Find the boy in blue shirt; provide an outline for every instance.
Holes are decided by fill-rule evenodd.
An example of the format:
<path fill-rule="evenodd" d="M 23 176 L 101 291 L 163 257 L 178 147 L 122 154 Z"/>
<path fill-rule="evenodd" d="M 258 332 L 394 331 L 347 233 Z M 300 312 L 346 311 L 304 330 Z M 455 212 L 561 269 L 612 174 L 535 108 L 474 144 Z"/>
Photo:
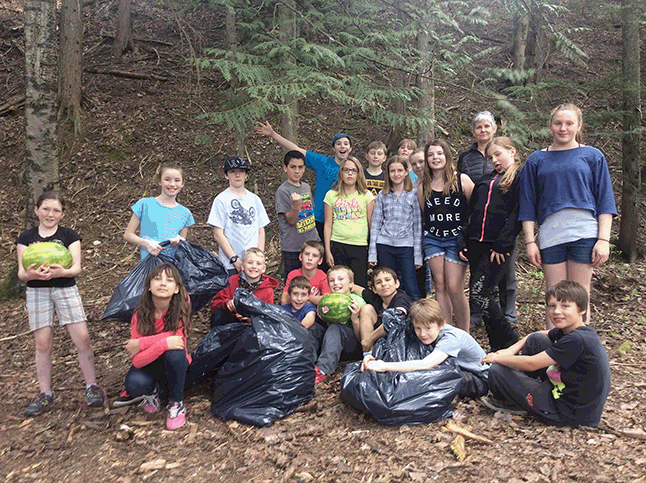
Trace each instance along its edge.
<path fill-rule="evenodd" d="M 534 332 L 508 348 L 486 355 L 482 362 L 492 364 L 489 370 L 489 386 L 494 397 L 485 400 L 484 404 L 492 410 L 517 414 L 530 413 L 547 423 L 558 426 L 598 426 L 610 387 L 610 370 L 607 354 L 595 330 L 585 323 L 588 304 L 588 293 L 584 287 L 574 281 L 561 281 L 546 291 L 547 316 L 556 327 L 548 331 Z"/>
<path fill-rule="evenodd" d="M 339 171 L 339 167 L 347 160 L 352 150 L 351 142 L 349 136 L 343 133 L 339 133 L 334 136 L 332 140 L 332 149 L 335 157 L 330 157 L 325 155 L 311 152 L 304 149 L 275 132 L 271 125 L 267 121 L 265 124 L 258 122 L 254 132 L 270 137 L 281 145 L 284 149 L 300 151 L 305 156 L 306 166 L 316 172 L 316 183 L 314 197 L 314 214 L 318 233 L 321 240 L 323 239 L 323 227 L 325 219 L 324 214 L 324 198 L 327 192 L 331 189 L 332 185 L 337 179 Z"/>

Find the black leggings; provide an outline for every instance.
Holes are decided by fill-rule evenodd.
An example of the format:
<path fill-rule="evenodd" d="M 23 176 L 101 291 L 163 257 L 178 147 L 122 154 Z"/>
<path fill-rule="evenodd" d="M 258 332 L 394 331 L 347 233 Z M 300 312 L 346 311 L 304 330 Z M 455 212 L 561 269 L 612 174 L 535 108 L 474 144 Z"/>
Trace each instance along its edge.
<path fill-rule="evenodd" d="M 354 282 L 358 285 L 365 288 L 367 287 L 368 250 L 368 246 L 363 246 L 346 244 L 334 241 L 331 241 L 331 250 L 335 265 L 346 265 L 354 272 Z"/>
<path fill-rule="evenodd" d="M 507 320 L 500 306 L 498 285 L 507 272 L 511 257 L 505 257 L 505 261 L 499 265 L 495 262 L 490 261 L 492 244 L 468 240 L 468 256 L 470 268 L 470 284 L 469 301 L 471 306 L 479 308 L 483 315 L 483 319 L 492 351 L 508 347 L 515 343 L 519 338 L 515 329 Z"/>

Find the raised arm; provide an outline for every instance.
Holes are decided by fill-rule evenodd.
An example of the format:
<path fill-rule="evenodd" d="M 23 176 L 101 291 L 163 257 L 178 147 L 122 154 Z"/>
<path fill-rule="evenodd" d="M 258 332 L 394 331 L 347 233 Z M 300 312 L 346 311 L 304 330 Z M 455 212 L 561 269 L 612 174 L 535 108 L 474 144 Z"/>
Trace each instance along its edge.
<path fill-rule="evenodd" d="M 257 122 L 255 129 L 255 133 L 271 137 L 275 141 L 279 143 L 282 147 L 288 150 L 295 150 L 300 152 L 304 155 L 306 154 L 306 150 L 299 147 L 299 146 L 275 132 L 273 128 L 269 122 L 261 123 L 263 122 Z"/>

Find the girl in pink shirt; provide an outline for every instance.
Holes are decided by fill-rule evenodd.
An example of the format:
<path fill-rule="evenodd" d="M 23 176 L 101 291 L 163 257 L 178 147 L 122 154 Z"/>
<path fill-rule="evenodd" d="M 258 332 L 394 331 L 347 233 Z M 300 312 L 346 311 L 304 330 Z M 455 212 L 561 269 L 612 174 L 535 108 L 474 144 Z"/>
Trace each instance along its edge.
<path fill-rule="evenodd" d="M 125 343 L 125 348 L 133 363 L 126 376 L 125 383 L 126 390 L 132 397 L 143 396 L 142 407 L 147 414 L 156 412 L 160 409 L 159 385 L 168 390 L 168 410 L 166 424 L 167 429 L 172 430 L 179 428 L 185 423 L 185 411 L 183 401 L 184 384 L 187 369 L 191 359 L 187 349 L 187 334 L 190 329 L 191 309 L 189 297 L 178 269 L 171 264 L 162 264 L 153 268 L 146 278 L 139 306 L 132 317 L 131 328 L 131 338 Z"/>

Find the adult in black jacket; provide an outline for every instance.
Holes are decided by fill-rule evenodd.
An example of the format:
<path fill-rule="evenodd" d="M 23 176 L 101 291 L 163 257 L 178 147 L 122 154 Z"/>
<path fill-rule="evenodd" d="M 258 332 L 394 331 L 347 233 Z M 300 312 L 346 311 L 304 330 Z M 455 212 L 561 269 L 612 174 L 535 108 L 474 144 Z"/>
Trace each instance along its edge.
<path fill-rule="evenodd" d="M 470 283 L 470 305 L 481 310 L 492 352 L 507 347 L 518 341 L 518 335 L 501 310 L 498 293 L 498 284 L 507 272 L 516 238 L 522 226 L 518 220 L 519 200 L 519 170 L 521 163 L 516 157 L 516 147 L 510 139 L 505 137 L 493 138 L 485 150 L 495 171 L 480 180 L 474 189 L 469 205 L 471 214 L 466 232 L 459 241 L 460 257 L 469 262 L 471 274 Z"/>
<path fill-rule="evenodd" d="M 472 122 L 472 132 L 476 141 L 465 151 L 459 155 L 457 167 L 458 171 L 467 174 L 476 185 L 485 175 L 491 174 L 493 170 L 485 155 L 485 148 L 493 138 L 497 130 L 497 125 L 493 114 L 488 111 L 482 111 L 475 115 Z M 500 304 L 509 322 L 515 325 L 517 318 L 517 314 L 515 305 L 517 280 L 515 274 L 516 251 L 515 246 L 511 253 L 508 271 L 499 283 Z M 471 327 L 482 325 L 482 313 L 476 306 L 470 305 L 470 311 Z"/>

